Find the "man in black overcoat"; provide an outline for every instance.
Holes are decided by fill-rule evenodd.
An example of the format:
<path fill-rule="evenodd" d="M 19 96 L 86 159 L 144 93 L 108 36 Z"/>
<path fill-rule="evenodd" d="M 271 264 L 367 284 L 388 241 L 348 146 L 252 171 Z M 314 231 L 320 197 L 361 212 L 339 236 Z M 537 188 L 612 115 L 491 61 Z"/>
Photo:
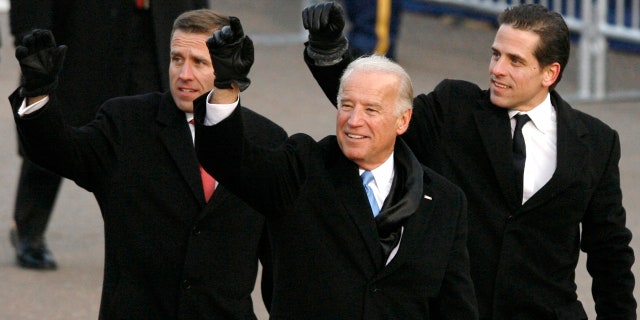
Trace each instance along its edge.
<path fill-rule="evenodd" d="M 413 102 L 414 112 L 409 129 L 402 137 L 422 163 L 431 167 L 461 187 L 469 200 L 469 247 L 472 277 L 476 291 L 481 319 L 588 319 L 576 292 L 575 271 L 581 249 L 586 254 L 588 271 L 593 279 L 592 290 L 598 319 L 636 319 L 636 302 L 633 295 L 635 280 L 631 270 L 635 254 L 630 246 L 631 232 L 626 227 L 619 173 L 620 143 L 617 132 L 598 119 L 572 108 L 555 89 L 568 62 L 570 48 L 569 31 L 561 15 L 536 4 L 525 4 L 506 9 L 499 18 L 500 25 L 491 48 L 488 91 L 466 81 L 444 80 L 431 93 L 418 95 Z M 340 8 L 334 3 L 323 3 L 303 10 L 303 22 L 310 32 L 304 59 L 327 96 L 335 103 L 339 76 L 351 60 L 346 51 L 347 42 L 342 35 L 343 19 Z M 517 114 L 527 115 L 530 120 L 521 128 L 526 150 L 524 172 L 518 173 L 513 159 Z"/>
<path fill-rule="evenodd" d="M 241 198 L 265 215 L 272 239 L 274 288 L 270 319 L 388 320 L 393 319 L 477 319 L 476 303 L 469 271 L 466 244 L 466 200 L 461 190 L 438 174 L 420 164 L 406 145 L 396 137 L 406 131 L 411 117 L 412 87 L 410 78 L 400 66 L 384 57 L 365 58 L 355 61 L 342 79 L 340 101 L 336 121 L 336 134 L 317 142 L 305 134 L 292 135 L 279 149 L 267 149 L 250 140 L 242 129 L 252 125 L 241 111 L 239 95 L 253 60 L 253 46 L 238 23 L 215 33 L 208 43 L 215 71 L 215 88 L 210 95 L 194 102 L 196 125 L 196 151 L 202 166 Z"/>
<path fill-rule="evenodd" d="M 56 92 L 66 120 L 69 124 L 76 126 L 84 125 L 94 118 L 101 103 L 113 97 L 169 90 L 169 50 L 172 22 L 184 11 L 209 7 L 207 0 L 158 1 L 151 0 L 10 0 L 10 29 L 16 47 L 21 45 L 23 36 L 35 28 L 51 30 L 58 44 L 66 45 L 68 49 Z M 57 264 L 47 245 L 45 233 L 61 183 L 61 177 L 35 164 L 19 150 L 23 157 L 15 200 L 14 217 L 15 225 L 11 230 L 11 240 L 16 249 L 17 264 L 24 268 L 46 270 L 57 269 Z"/>
<path fill-rule="evenodd" d="M 100 314 L 100 319 L 256 319 L 251 298 L 258 270 L 258 257 L 269 257 L 269 244 L 264 229 L 264 218 L 220 184 L 203 174 L 195 154 L 193 138 L 193 100 L 213 89 L 213 68 L 205 41 L 214 31 L 229 23 L 229 18 L 208 9 L 187 11 L 175 20 L 171 44 L 170 91 L 110 99 L 102 105 L 95 119 L 84 126 L 76 127 L 69 125 L 55 93 L 56 76 L 67 48 L 57 45 L 48 30 L 36 30 L 25 37 L 25 44 L 15 49 L 24 77 L 23 85 L 10 96 L 20 139 L 28 156 L 36 163 L 62 176 L 72 180 L 81 187 L 93 193 L 100 207 L 104 223 L 105 245 L 105 265 Z M 275 147 L 286 138 L 286 134 L 279 126 L 247 109 L 241 111 L 251 124 L 245 134 L 258 143 Z M 270 294 L 267 290 L 262 296 L 266 305 L 270 306 Z M 263 282 L 263 287 L 269 288 L 271 284 Z"/>

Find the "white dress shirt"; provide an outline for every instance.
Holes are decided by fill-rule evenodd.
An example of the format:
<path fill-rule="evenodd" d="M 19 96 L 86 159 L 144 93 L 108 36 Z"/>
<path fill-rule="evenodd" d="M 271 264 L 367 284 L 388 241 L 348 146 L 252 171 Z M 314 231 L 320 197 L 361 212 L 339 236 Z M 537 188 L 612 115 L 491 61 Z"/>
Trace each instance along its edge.
<path fill-rule="evenodd" d="M 374 178 L 368 185 L 373 192 L 378 208 L 382 208 L 383 203 L 390 192 L 391 187 L 394 176 L 394 164 L 393 151 L 391 156 L 380 166 L 372 170 L 370 170 Z M 365 170 L 360 167 L 359 172 L 360 176 Z"/>
<path fill-rule="evenodd" d="M 526 113 L 532 119 L 523 126 L 522 131 L 526 146 L 526 157 L 523 181 L 523 195 L 522 204 L 530 198 L 550 180 L 557 166 L 557 117 L 555 109 L 551 103 L 549 94 L 542 103 Z M 524 112 L 512 110 L 508 112 L 511 119 L 512 136 L 515 128 L 515 122 L 514 115 Z"/>

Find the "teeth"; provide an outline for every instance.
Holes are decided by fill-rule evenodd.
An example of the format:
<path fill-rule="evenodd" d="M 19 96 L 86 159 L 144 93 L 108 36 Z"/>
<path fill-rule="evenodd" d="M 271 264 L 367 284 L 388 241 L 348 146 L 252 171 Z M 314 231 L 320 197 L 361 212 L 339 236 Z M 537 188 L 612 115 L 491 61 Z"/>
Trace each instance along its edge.
<path fill-rule="evenodd" d="M 492 82 L 493 82 L 495 86 L 502 88 L 508 88 L 508 86 L 503 84 L 498 83 L 497 81 L 497 77 L 494 75 L 490 75 L 490 78 Z"/>
<path fill-rule="evenodd" d="M 349 134 L 347 136 L 354 139 L 360 139 L 364 138 L 364 136 Z"/>

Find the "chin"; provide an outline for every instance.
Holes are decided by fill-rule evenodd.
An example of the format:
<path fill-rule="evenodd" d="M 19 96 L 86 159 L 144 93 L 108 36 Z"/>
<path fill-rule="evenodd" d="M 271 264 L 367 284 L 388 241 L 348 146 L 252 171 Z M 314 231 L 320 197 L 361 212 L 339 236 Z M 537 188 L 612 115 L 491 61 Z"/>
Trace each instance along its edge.
<path fill-rule="evenodd" d="M 193 104 L 181 103 L 177 103 L 178 108 L 182 111 L 185 112 L 189 113 L 193 113 Z"/>
<path fill-rule="evenodd" d="M 503 98 L 497 97 L 492 92 L 490 97 L 491 103 L 498 107 L 506 109 L 509 109 L 507 101 Z"/>

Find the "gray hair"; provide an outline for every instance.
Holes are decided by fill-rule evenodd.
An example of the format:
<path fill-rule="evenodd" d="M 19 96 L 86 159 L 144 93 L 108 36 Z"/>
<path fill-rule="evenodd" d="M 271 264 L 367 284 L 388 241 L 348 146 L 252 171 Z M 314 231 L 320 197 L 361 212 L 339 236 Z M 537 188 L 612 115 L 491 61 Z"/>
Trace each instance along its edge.
<path fill-rule="evenodd" d="M 396 115 L 400 115 L 408 109 L 412 109 L 413 101 L 413 88 L 411 79 L 407 72 L 400 65 L 386 57 L 379 55 L 373 55 L 369 56 L 363 56 L 351 62 L 345 70 L 340 80 L 340 85 L 337 97 L 338 104 L 342 100 L 343 88 L 343 83 L 355 72 L 377 72 L 389 74 L 397 77 L 399 81 L 398 88 L 398 99 L 396 103 Z"/>

